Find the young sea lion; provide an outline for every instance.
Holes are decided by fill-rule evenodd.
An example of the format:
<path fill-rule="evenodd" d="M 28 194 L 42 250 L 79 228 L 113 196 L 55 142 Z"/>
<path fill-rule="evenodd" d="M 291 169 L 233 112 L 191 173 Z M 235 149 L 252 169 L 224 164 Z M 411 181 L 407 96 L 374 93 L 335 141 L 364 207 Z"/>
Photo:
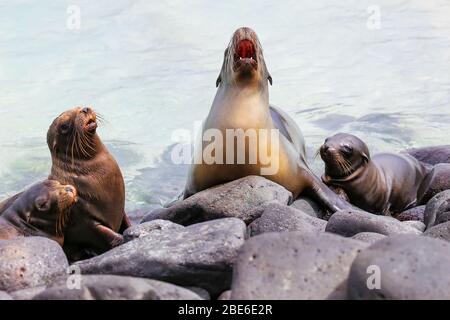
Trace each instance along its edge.
<path fill-rule="evenodd" d="M 320 155 L 325 164 L 325 173 L 321 179 L 328 185 L 343 189 L 352 203 L 360 208 L 373 213 L 387 215 L 404 211 L 419 204 L 429 187 L 431 178 L 429 174 L 431 169 L 409 155 L 399 155 L 384 153 L 371 157 L 367 145 L 355 135 L 340 133 L 326 139 L 320 150 Z"/>
<path fill-rule="evenodd" d="M 56 241 L 63 246 L 64 238 L 64 232 L 71 210 L 77 199 L 77 193 L 75 188 L 70 185 L 61 185 L 58 181 L 46 180 L 46 181 L 36 184 L 27 190 L 12 198 L 15 201 L 9 201 L 9 206 L 3 207 L 0 217 L 0 239 L 10 239 L 22 236 L 40 236 L 47 237 Z"/>
<path fill-rule="evenodd" d="M 268 81 L 272 85 L 272 78 L 267 70 L 260 42 L 255 32 L 249 28 L 240 28 L 234 34 L 225 52 L 222 68 L 216 83 L 218 90 L 208 116 L 204 123 L 202 135 L 203 140 L 195 150 L 194 163 L 190 169 L 184 193 L 184 198 L 210 187 L 251 175 L 263 176 L 283 186 L 293 193 L 294 198 L 303 193 L 307 193 L 327 209 L 333 212 L 350 206 L 334 194 L 319 178 L 312 173 L 307 164 L 304 139 L 300 130 L 293 119 L 279 109 L 269 105 Z M 249 143 L 241 144 L 234 144 L 234 150 L 226 148 L 227 140 L 222 146 L 216 145 L 214 156 L 219 160 L 209 164 L 203 157 L 212 146 L 205 141 L 205 137 L 214 132 L 226 138 L 229 132 L 247 136 Z M 244 155 L 247 161 L 239 161 L 238 154 Z M 279 136 L 274 138 L 271 136 L 272 132 L 278 132 Z M 270 165 L 263 156 L 271 158 Z M 251 146 L 252 133 L 254 145 Z M 250 162 L 251 155 L 255 158 Z M 204 160 L 199 163 L 196 159 Z M 236 141 L 234 136 L 231 141 Z"/>
<path fill-rule="evenodd" d="M 131 225 L 124 211 L 125 199 L 125 188 L 122 174 L 116 161 L 103 144 L 97 134 L 97 115 L 91 108 L 78 107 L 64 112 L 54 120 L 48 131 L 47 140 L 52 158 L 52 166 L 49 178 L 65 183 L 74 185 L 77 189 L 79 199 L 73 209 L 73 217 L 65 232 L 66 239 L 64 248 L 71 260 L 79 260 L 84 253 L 100 254 L 122 243 L 123 237 L 118 233 L 123 231 Z"/>

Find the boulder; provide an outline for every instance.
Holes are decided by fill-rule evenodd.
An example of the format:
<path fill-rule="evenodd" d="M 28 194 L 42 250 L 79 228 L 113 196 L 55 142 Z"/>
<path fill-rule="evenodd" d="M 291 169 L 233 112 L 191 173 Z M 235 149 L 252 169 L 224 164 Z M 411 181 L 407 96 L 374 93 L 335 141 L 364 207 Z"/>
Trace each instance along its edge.
<path fill-rule="evenodd" d="M 0 301 L 9 300 L 13 300 L 13 298 L 7 293 L 3 291 L 0 291 Z"/>
<path fill-rule="evenodd" d="M 449 221 L 437 225 L 430 228 L 425 231 L 423 235 L 426 236 L 443 240 L 450 241 L 450 221 Z"/>
<path fill-rule="evenodd" d="M 430 182 L 427 190 L 421 202 L 425 204 L 432 198 L 436 195 L 443 191 L 450 189 L 450 164 L 444 163 L 446 164 L 437 164 L 433 169 L 429 175 Z"/>
<path fill-rule="evenodd" d="M 358 233 L 350 238 L 361 241 L 367 243 L 371 244 L 382 239 L 386 238 L 386 235 L 381 234 L 372 232 L 360 232 L 362 233 Z"/>
<path fill-rule="evenodd" d="M 424 214 L 424 222 L 427 229 L 444 222 L 450 221 L 450 190 L 447 190 L 440 193 L 435 196 L 427 203 Z"/>
<path fill-rule="evenodd" d="M 282 204 L 288 204 L 292 198 L 292 194 L 283 187 L 267 179 L 257 176 L 249 176 L 228 183 L 199 192 L 194 195 L 167 208 L 160 210 L 156 213 L 152 213 L 143 219 L 143 222 L 159 219 L 168 220 L 183 225 L 189 225 L 197 223 L 216 219 L 232 217 L 241 219 L 248 224 L 259 216 L 254 216 L 255 209 L 271 201 L 276 201 Z M 260 215 L 260 210 L 255 212 Z"/>
<path fill-rule="evenodd" d="M 416 148 L 408 150 L 407 149 L 407 153 L 419 160 L 423 162 L 431 165 L 435 165 L 439 163 L 450 163 L 450 145 L 440 145 L 442 146 L 437 146 L 420 148 Z"/>
<path fill-rule="evenodd" d="M 108 275 L 84 275 L 79 277 L 79 287 L 71 287 L 67 285 L 66 281 L 59 281 L 59 283 L 48 288 L 34 297 L 33 300 L 202 300 L 197 294 L 187 289 L 171 284 L 159 281 L 147 279 L 119 276 Z"/>
<path fill-rule="evenodd" d="M 348 281 L 348 298 L 353 299 L 400 299 L 417 300 L 442 299 L 446 300 L 450 299 L 450 275 L 448 271 L 450 267 L 450 243 L 443 241 L 422 236 L 406 235 L 396 235 L 376 242 L 359 254 L 352 265 Z"/>
<path fill-rule="evenodd" d="M 221 294 L 220 295 L 217 299 L 217 300 L 226 301 L 230 300 L 231 296 L 231 290 L 228 290 L 226 291 Z"/>
<path fill-rule="evenodd" d="M 124 231 L 123 235 L 124 239 L 124 242 L 128 242 L 136 239 L 144 237 L 148 235 L 153 232 L 164 232 L 170 230 L 183 230 L 184 228 L 183 226 L 176 224 L 166 220 L 154 220 L 149 223 L 143 223 L 135 225 L 131 227 Z"/>
<path fill-rule="evenodd" d="M 183 286 L 192 286 L 204 288 L 212 295 L 217 295 L 230 288 L 231 283 L 232 267 L 238 251 L 245 241 L 246 231 L 246 226 L 243 221 L 235 218 L 226 218 L 197 224 L 180 229 L 176 227 L 163 229 L 155 229 L 143 237 L 130 241 L 99 256 L 76 263 L 82 274 L 110 274 L 149 278 L 168 282 Z M 159 221 L 149 222 L 149 224 L 159 224 Z"/>
<path fill-rule="evenodd" d="M 303 212 L 313 217 L 322 217 L 326 214 L 325 213 L 317 203 L 308 197 L 304 197 L 302 196 L 298 198 L 290 205 L 290 206 Z"/>
<path fill-rule="evenodd" d="M 235 265 L 231 293 L 231 300 L 259 300 L 300 299 L 319 299 L 334 298 L 345 284 L 352 261 L 361 250 L 367 246 L 365 243 L 331 234 L 322 233 L 317 235 L 305 234 L 298 232 L 285 232 L 283 233 L 266 233 L 249 239 L 242 248 Z"/>
<path fill-rule="evenodd" d="M 31 300 L 37 295 L 42 292 L 46 290 L 48 288 L 45 286 L 38 286 L 36 287 L 35 287 L 13 291 L 9 293 L 14 300 Z"/>
<path fill-rule="evenodd" d="M 9 240 L 0 240 L 0 289 L 8 292 L 48 284 L 58 277 L 65 274 L 68 267 L 68 261 L 60 245 L 56 241 L 41 237 L 26 237 Z"/>
<path fill-rule="evenodd" d="M 421 232 L 424 232 L 426 227 L 424 223 L 420 221 L 411 220 L 409 221 L 404 221 L 402 222 L 403 224 L 413 228 L 415 228 Z"/>
<path fill-rule="evenodd" d="M 386 216 L 381 216 L 358 210 L 341 210 L 332 215 L 328 222 L 325 231 L 341 235 L 347 237 L 351 237 L 359 233 L 366 232 L 372 232 L 386 235 L 405 234 L 422 234 L 419 230 L 410 226 L 406 225 L 394 218 Z"/>
<path fill-rule="evenodd" d="M 257 219 L 250 224 L 248 228 L 250 236 L 255 236 L 259 234 L 270 232 L 276 232 L 299 231 L 305 233 L 311 233 L 324 232 L 327 222 L 318 218 L 313 217 L 301 211 L 289 206 L 278 204 L 280 203 L 271 203 L 270 205 L 266 206 L 260 218 Z"/>
<path fill-rule="evenodd" d="M 404 211 L 400 213 L 394 214 L 393 217 L 400 221 L 419 221 L 423 222 L 424 221 L 424 217 L 425 205 L 421 205 Z"/>

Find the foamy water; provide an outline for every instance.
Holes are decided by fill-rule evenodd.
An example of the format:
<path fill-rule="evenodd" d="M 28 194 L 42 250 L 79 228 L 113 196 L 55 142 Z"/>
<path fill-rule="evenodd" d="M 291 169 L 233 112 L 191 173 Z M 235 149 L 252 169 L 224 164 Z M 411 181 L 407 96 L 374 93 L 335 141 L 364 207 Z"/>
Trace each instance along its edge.
<path fill-rule="evenodd" d="M 340 131 L 355 133 L 368 143 L 372 152 L 387 151 L 396 152 L 405 148 L 450 143 L 450 4 L 447 0 L 425 1 L 376 1 L 380 14 L 380 25 L 367 25 L 373 15 L 372 1 L 346 1 L 344 5 L 333 1 L 256 1 L 243 3 L 236 0 L 220 3 L 209 1 L 107 1 L 0 1 L 0 199 L 15 193 L 30 184 L 46 177 L 51 165 L 45 139 L 47 129 L 53 119 L 64 110 L 80 105 L 91 105 L 107 119 L 98 132 L 121 165 L 127 184 L 127 206 L 129 210 L 164 201 L 177 194 L 183 188 L 186 166 L 173 166 L 166 150 L 172 144 L 171 133 L 180 128 L 193 129 L 194 122 L 206 117 L 216 90 L 215 83 L 222 62 L 223 52 L 234 30 L 243 25 L 251 27 L 259 34 L 274 84 L 270 89 L 271 101 L 289 113 L 297 122 L 304 133 L 310 155 L 319 147 L 325 137 Z M 80 29 L 67 28 L 67 7 L 75 4 L 80 10 Z M 320 171 L 320 162 L 316 160 L 315 167 Z"/>

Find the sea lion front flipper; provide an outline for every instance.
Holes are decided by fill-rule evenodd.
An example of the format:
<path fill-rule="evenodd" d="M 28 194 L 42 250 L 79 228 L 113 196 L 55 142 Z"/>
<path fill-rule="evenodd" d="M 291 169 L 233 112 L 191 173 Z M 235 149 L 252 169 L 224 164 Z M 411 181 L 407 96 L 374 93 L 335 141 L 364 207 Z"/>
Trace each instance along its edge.
<path fill-rule="evenodd" d="M 132 226 L 132 225 L 131 221 L 126 213 L 124 213 L 121 225 L 119 229 L 119 233 L 122 234 L 123 234 L 124 231 Z"/>
<path fill-rule="evenodd" d="M 310 196 L 326 209 L 333 213 L 340 210 L 350 209 L 354 207 L 335 193 L 329 188 L 319 179 L 313 174 L 308 174 L 310 182 L 310 187 L 306 190 Z"/>
<path fill-rule="evenodd" d="M 101 239 L 102 243 L 106 248 L 111 249 L 120 245 L 123 243 L 123 236 L 118 233 L 115 232 L 111 229 L 101 224 L 97 224 L 95 227 L 97 232 Z"/>

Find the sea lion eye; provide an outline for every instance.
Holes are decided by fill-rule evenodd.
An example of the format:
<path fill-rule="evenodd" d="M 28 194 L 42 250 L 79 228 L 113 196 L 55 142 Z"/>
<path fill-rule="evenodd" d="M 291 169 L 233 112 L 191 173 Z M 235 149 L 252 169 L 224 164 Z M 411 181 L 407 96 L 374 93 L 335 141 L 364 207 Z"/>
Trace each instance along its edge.
<path fill-rule="evenodd" d="M 353 151 L 353 148 L 351 146 L 345 145 L 343 146 L 342 146 L 341 150 L 343 154 L 348 156 L 352 155 Z"/>
<path fill-rule="evenodd" d="M 69 130 L 70 126 L 68 122 L 64 122 L 66 123 L 61 124 L 60 128 L 60 132 L 63 134 L 67 134 L 67 133 Z"/>
<path fill-rule="evenodd" d="M 38 197 L 35 201 L 35 205 L 38 210 L 42 212 L 48 211 L 50 208 L 50 201 L 45 197 Z"/>

